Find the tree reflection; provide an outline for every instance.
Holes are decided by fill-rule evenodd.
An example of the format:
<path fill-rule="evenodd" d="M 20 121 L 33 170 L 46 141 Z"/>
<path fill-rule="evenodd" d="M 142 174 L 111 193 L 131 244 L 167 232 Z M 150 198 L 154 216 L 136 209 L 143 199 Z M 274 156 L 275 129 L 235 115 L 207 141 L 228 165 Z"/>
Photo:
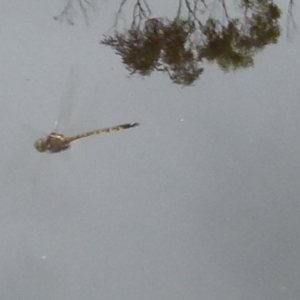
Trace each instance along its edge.
<path fill-rule="evenodd" d="M 230 19 L 225 27 L 217 20 L 210 18 L 203 27 L 201 31 L 204 37 L 204 44 L 199 46 L 199 56 L 210 61 L 216 61 L 220 68 L 226 71 L 234 70 L 239 68 L 252 66 L 254 54 L 269 44 L 276 43 L 280 34 L 280 30 L 277 21 L 280 16 L 280 9 L 269 1 L 260 1 L 258 6 L 258 1 L 243 0 L 244 18 L 243 23 L 238 19 Z"/>
<path fill-rule="evenodd" d="M 290 0 L 289 3 L 288 11 L 287 22 L 287 36 L 290 40 L 291 38 L 291 31 L 295 30 L 297 29 L 297 25 L 294 19 L 293 10 L 295 3 L 294 5 L 294 0 Z"/>
<path fill-rule="evenodd" d="M 173 81 L 180 84 L 188 85 L 195 81 L 204 70 L 198 67 L 198 62 L 194 58 L 192 47 L 186 47 L 186 43 L 189 39 L 193 31 L 190 27 L 190 22 L 178 19 L 172 21 L 166 20 L 148 19 L 143 29 L 133 28 L 127 32 L 122 34 L 117 34 L 113 37 L 108 37 L 103 40 L 102 43 L 113 47 L 122 58 L 123 62 L 127 67 L 131 74 L 138 73 L 141 75 L 149 75 L 154 70 L 166 72 Z"/>
<path fill-rule="evenodd" d="M 253 56 L 267 45 L 276 43 L 280 34 L 278 22 L 281 13 L 279 8 L 270 0 L 240 0 L 239 5 L 239 17 L 231 17 L 228 9 L 225 0 L 215 0 L 210 2 L 203 0 L 179 0 L 177 14 L 174 19 L 162 18 L 150 18 L 151 12 L 150 8 L 146 1 L 136 0 L 133 11 L 133 20 L 128 31 L 120 32 L 116 29 L 115 36 L 106 36 L 100 43 L 114 48 L 131 74 L 137 73 L 144 76 L 149 75 L 154 71 L 165 72 L 175 84 L 190 85 L 196 81 L 204 70 L 200 65 L 205 61 L 214 62 L 224 71 L 230 71 L 253 66 Z M 122 0 L 115 23 L 116 28 L 118 19 L 127 0 Z M 185 17 L 183 17 L 183 11 L 185 11 Z"/>
<path fill-rule="evenodd" d="M 60 21 L 64 21 L 64 20 L 70 25 L 74 25 L 74 16 L 76 10 L 80 11 L 84 18 L 87 25 L 89 24 L 88 11 L 90 9 L 94 10 L 94 4 L 93 6 L 92 0 L 67 0 L 66 4 L 62 12 L 58 15 L 53 17 L 55 20 Z"/>

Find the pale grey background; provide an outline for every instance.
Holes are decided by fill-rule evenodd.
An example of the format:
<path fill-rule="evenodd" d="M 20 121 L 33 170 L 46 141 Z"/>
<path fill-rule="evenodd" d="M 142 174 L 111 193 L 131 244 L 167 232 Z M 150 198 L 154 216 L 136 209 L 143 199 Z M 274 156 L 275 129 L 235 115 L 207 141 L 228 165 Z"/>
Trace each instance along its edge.
<path fill-rule="evenodd" d="M 90 25 L 86 26 L 79 13 L 76 17 L 76 23 L 73 27 L 51 19 L 63 9 L 63 1 L 2 0 L 0 14 L 1 103 L 0 116 L 1 135 L 0 184 L 0 300 L 96 300 L 100 299 L 199 300 L 292 300 L 300 298 L 300 264 L 300 206 L 299 202 L 300 150 L 299 34 L 295 31 L 291 42 L 286 37 L 287 2 L 281 0 L 283 33 L 278 45 L 268 47 L 255 57 L 255 67 L 226 75 L 213 65 L 206 65 L 202 79 L 191 88 L 180 88 L 160 73 L 147 78 L 130 77 L 112 50 L 98 44 L 103 34 L 112 33 L 113 18 L 119 3 L 97 2 L 97 10 L 90 15 Z M 141 127 L 119 133 L 78 141 L 67 152 L 55 155 L 37 153 L 33 147 L 34 139 L 52 130 L 54 121 L 62 116 L 61 131 L 69 134 L 125 122 L 141 122 Z M 160 1 L 150 3 L 155 13 L 172 15 L 172 10 Z M 126 8 L 129 25 L 131 2 Z M 295 7 L 295 15 L 299 17 L 299 7 Z M 77 76 L 69 76 L 71 67 Z"/>

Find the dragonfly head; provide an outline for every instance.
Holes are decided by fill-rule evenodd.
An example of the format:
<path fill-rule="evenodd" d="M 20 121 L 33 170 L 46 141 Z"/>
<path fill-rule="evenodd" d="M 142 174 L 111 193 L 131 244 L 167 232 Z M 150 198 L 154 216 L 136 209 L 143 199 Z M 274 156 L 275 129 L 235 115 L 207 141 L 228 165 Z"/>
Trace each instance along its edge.
<path fill-rule="evenodd" d="M 37 139 L 34 143 L 34 146 L 37 151 L 40 152 L 45 152 L 47 150 L 45 146 L 45 140 L 43 138 L 39 138 L 41 139 Z"/>

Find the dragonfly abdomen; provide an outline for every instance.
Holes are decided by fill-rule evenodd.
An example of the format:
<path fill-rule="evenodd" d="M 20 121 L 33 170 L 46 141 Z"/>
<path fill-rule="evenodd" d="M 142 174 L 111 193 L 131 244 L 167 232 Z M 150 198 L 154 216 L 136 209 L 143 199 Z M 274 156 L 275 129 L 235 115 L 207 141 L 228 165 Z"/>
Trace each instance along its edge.
<path fill-rule="evenodd" d="M 135 122 L 133 123 L 127 123 L 100 129 L 91 131 L 84 133 L 83 133 L 70 137 L 67 138 L 69 142 L 69 143 L 73 141 L 95 135 L 99 135 L 107 133 L 111 133 L 116 132 L 135 127 L 139 125 L 139 123 Z"/>

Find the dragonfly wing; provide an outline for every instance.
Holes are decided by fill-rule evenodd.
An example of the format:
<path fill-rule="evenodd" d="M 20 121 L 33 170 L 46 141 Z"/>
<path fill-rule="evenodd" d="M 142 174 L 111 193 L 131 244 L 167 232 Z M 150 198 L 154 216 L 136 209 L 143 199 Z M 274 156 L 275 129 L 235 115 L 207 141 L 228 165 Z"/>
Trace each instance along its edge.
<path fill-rule="evenodd" d="M 58 115 L 58 117 L 55 122 L 53 131 L 56 132 L 65 132 L 68 128 L 70 125 L 71 116 L 73 111 L 76 98 L 75 95 L 76 95 L 76 91 L 80 82 L 78 71 L 77 73 L 74 69 L 75 68 L 71 68 L 69 72 L 65 86 L 61 94 L 60 101 L 60 107 Z"/>

